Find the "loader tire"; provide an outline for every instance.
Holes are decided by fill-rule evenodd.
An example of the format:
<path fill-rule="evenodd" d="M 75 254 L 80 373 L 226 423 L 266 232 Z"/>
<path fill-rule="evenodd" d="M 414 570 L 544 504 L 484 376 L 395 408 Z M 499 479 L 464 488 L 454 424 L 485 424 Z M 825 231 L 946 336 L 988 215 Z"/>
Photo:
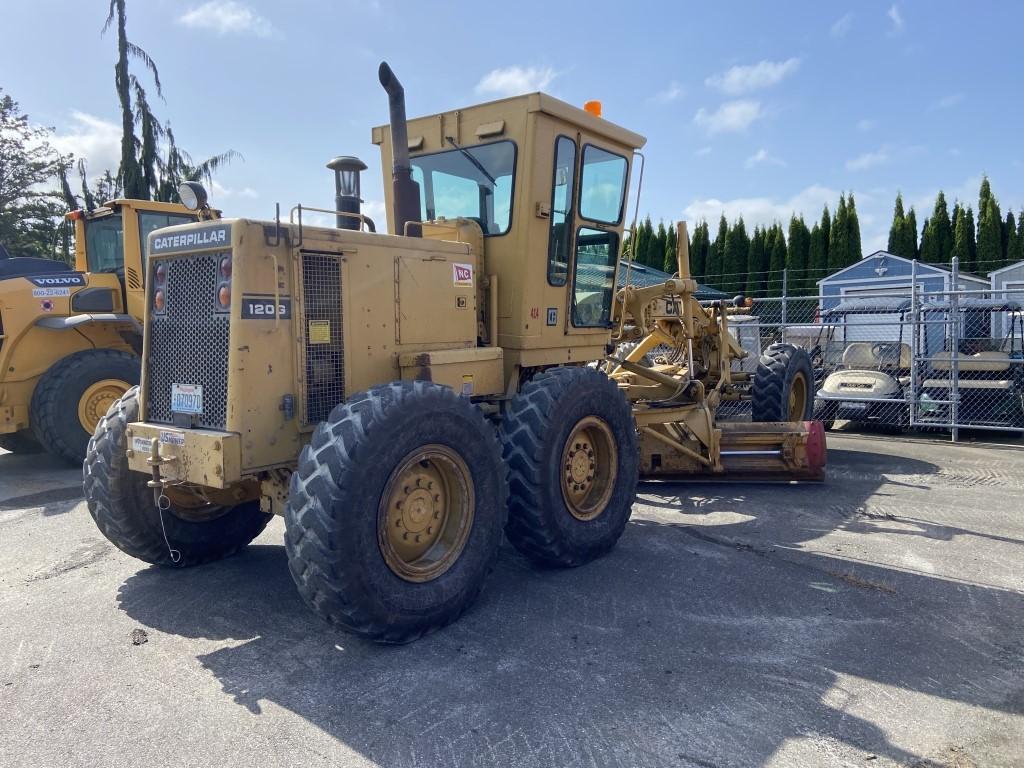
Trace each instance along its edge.
<path fill-rule="evenodd" d="M 11 433 L 0 434 L 0 449 L 13 453 L 20 454 L 32 454 L 41 452 L 42 448 L 29 429 Z"/>
<path fill-rule="evenodd" d="M 547 370 L 531 380 L 511 402 L 500 429 L 504 455 L 510 474 L 509 520 L 505 534 L 519 551 L 540 565 L 568 567 L 579 566 L 610 551 L 621 535 L 630 516 L 639 475 L 638 440 L 630 405 L 614 383 L 606 375 L 593 369 L 564 367 Z"/>
<path fill-rule="evenodd" d="M 140 371 L 139 358 L 127 352 L 105 349 L 93 349 L 75 353 L 59 361 L 42 376 L 34 391 L 30 408 L 30 418 L 36 440 L 48 451 L 75 465 L 82 465 L 90 438 L 108 408 L 132 386 L 139 383 Z"/>
<path fill-rule="evenodd" d="M 83 488 L 89 511 L 103 535 L 121 551 L 148 563 L 164 566 L 193 566 L 224 558 L 242 549 L 265 529 L 272 515 L 260 512 L 258 500 L 231 506 L 207 504 L 172 505 L 161 515 L 157 509 L 152 489 L 147 487 L 148 475 L 129 470 L 126 453 L 126 430 L 129 423 L 139 420 L 138 387 L 136 386 L 115 402 L 98 426 L 89 446 L 83 469 Z"/>
<path fill-rule="evenodd" d="M 753 378 L 751 414 L 753 422 L 780 422 L 807 421 L 812 419 L 814 404 L 814 377 L 809 355 L 804 349 L 789 344 L 777 343 L 768 347 L 761 356 Z"/>
<path fill-rule="evenodd" d="M 495 430 L 471 402 L 441 385 L 417 381 L 384 384 L 353 396 L 316 428 L 292 477 L 285 519 L 289 568 L 302 599 L 322 618 L 354 634 L 382 643 L 407 643 L 456 620 L 476 599 L 496 562 L 507 515 L 507 478 Z"/>
<path fill-rule="evenodd" d="M 816 401 L 814 409 L 814 420 L 821 421 L 825 430 L 830 431 L 834 429 L 838 407 L 835 402 L 825 401 Z"/>

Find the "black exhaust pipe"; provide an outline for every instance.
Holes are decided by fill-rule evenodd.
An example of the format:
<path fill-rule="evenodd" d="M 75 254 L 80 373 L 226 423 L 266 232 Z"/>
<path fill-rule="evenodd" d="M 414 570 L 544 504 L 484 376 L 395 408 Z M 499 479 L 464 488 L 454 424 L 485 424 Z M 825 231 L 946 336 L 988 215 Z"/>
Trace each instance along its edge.
<path fill-rule="evenodd" d="M 379 69 L 379 79 L 389 98 L 390 126 L 393 161 L 393 210 L 396 234 L 421 237 L 420 219 L 420 193 L 419 184 L 412 179 L 412 170 L 409 157 L 406 113 L 404 95 L 404 89 L 386 62 L 381 62 Z"/>

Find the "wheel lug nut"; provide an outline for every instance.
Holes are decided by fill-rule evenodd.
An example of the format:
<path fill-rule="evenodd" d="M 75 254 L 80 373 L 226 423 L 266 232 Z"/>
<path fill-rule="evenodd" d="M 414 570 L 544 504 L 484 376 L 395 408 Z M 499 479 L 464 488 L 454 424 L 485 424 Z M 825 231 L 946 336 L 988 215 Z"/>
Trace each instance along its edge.
<path fill-rule="evenodd" d="M 406 533 L 403 533 L 403 540 L 408 540 L 408 536 L 409 536 L 408 532 L 404 532 Z"/>
<path fill-rule="evenodd" d="M 419 543 L 421 539 L 420 535 L 416 535 L 415 538 L 415 542 L 418 543 Z"/>

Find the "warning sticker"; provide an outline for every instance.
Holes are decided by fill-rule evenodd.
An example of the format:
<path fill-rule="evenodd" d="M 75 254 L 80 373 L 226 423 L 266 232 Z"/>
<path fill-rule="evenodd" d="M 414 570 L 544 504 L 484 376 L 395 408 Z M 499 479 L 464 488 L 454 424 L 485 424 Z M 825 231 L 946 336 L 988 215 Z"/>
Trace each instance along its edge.
<path fill-rule="evenodd" d="M 471 264 L 459 263 L 453 263 L 453 284 L 457 287 L 473 287 L 473 267 Z"/>
<path fill-rule="evenodd" d="M 149 453 L 151 449 L 150 440 L 143 437 L 133 437 L 132 442 L 132 448 L 135 452 L 142 453 Z"/>
<path fill-rule="evenodd" d="M 329 344 L 331 341 L 331 324 L 329 320 L 310 320 L 308 323 L 308 344 Z"/>
<path fill-rule="evenodd" d="M 473 377 L 472 375 L 464 374 L 462 377 L 462 387 L 461 394 L 465 396 L 471 396 L 474 390 Z"/>
<path fill-rule="evenodd" d="M 34 288 L 31 295 L 35 298 L 69 297 L 71 292 L 70 288 L 66 287 L 43 287 L 39 288 Z"/>

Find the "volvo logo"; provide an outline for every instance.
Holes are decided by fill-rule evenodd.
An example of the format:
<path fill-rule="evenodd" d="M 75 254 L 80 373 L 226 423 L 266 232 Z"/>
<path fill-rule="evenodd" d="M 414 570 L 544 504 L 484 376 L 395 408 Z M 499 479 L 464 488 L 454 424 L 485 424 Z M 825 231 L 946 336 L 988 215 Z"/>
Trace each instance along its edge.
<path fill-rule="evenodd" d="M 86 284 L 84 275 L 77 273 L 76 274 L 30 277 L 26 278 L 35 285 L 41 287 L 82 286 Z"/>

